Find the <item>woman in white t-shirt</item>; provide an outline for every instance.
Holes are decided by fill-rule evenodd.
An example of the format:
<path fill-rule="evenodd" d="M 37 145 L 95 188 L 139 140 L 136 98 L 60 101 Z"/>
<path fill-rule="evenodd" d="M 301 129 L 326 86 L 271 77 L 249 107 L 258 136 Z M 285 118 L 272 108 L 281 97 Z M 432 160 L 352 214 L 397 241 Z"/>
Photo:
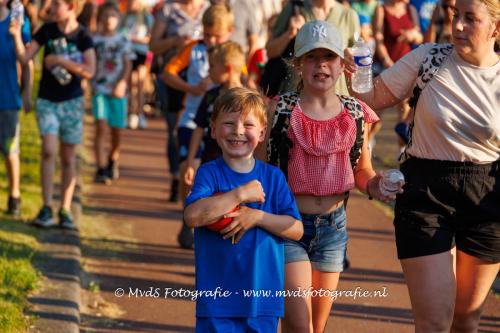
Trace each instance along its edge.
<path fill-rule="evenodd" d="M 477 332 L 482 305 L 500 268 L 500 56 L 494 52 L 494 44 L 500 40 L 500 4 L 498 0 L 457 0 L 453 8 L 452 37 L 454 47 L 442 45 L 436 56 L 445 58 L 436 74 L 424 87 L 416 105 L 412 138 L 406 149 L 408 159 L 400 166 L 407 179 L 403 194 L 398 195 L 394 221 L 398 253 L 408 286 L 417 332 Z M 407 55 L 375 79 L 372 92 L 356 96 L 376 110 L 391 106 L 412 95 L 420 66 L 434 45 L 425 44 Z M 346 69 L 356 71 L 351 55 L 346 55 Z"/>

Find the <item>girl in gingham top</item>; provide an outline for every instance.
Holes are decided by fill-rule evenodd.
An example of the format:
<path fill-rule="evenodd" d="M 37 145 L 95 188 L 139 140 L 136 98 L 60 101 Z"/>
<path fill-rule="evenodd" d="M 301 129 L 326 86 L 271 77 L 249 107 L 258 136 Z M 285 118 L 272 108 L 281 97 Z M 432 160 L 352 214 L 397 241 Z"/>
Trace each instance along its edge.
<path fill-rule="evenodd" d="M 301 287 L 304 291 L 311 287 L 316 290 L 322 289 L 335 290 L 346 259 L 346 249 L 347 239 L 345 210 L 343 206 L 346 193 L 355 187 L 383 201 L 393 200 L 395 196 L 387 197 L 383 196 L 378 189 L 379 176 L 373 170 L 367 145 L 367 131 L 365 131 L 361 156 L 354 173 L 350 163 L 349 154 L 356 137 L 356 123 L 335 93 L 335 86 L 344 69 L 342 37 L 336 28 L 323 21 L 313 21 L 304 25 L 297 35 L 295 43 L 295 57 L 293 66 L 301 77 L 298 92 L 298 101 L 290 116 L 290 124 L 287 135 L 293 144 L 289 152 L 289 157 L 287 174 L 290 187 L 295 196 L 304 226 L 304 237 L 299 241 L 286 241 L 285 246 L 285 289 L 294 291 Z M 282 325 L 284 331 L 296 331 L 307 327 L 316 332 L 322 332 L 327 322 L 333 301 L 331 297 L 287 297 L 285 301 L 285 316 Z M 364 123 L 369 124 L 379 121 L 378 117 L 364 102 L 359 102 L 363 108 Z M 272 123 L 277 103 L 274 99 L 270 104 L 268 125 Z M 268 128 L 269 135 L 271 124 Z"/>

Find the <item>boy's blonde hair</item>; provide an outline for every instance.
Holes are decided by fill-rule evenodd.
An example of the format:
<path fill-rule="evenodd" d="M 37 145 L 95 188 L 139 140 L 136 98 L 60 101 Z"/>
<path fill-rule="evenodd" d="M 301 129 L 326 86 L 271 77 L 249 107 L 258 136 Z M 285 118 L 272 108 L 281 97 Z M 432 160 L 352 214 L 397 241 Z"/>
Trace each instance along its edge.
<path fill-rule="evenodd" d="M 226 29 L 227 30 L 231 30 L 233 27 L 234 16 L 230 9 L 224 4 L 216 4 L 209 7 L 204 13 L 202 19 L 202 23 L 204 27 L 212 28 L 218 31 Z"/>
<path fill-rule="evenodd" d="M 237 42 L 229 41 L 215 46 L 210 50 L 210 61 L 216 63 L 221 63 L 225 65 L 232 65 L 240 74 L 245 64 L 245 55 L 241 47 Z"/>
<path fill-rule="evenodd" d="M 263 126 L 267 125 L 266 105 L 261 94 L 254 90 L 242 87 L 230 88 L 217 98 L 214 104 L 214 109 L 211 118 L 212 123 L 215 123 L 218 117 L 222 113 L 239 112 L 243 115 L 254 114 Z"/>

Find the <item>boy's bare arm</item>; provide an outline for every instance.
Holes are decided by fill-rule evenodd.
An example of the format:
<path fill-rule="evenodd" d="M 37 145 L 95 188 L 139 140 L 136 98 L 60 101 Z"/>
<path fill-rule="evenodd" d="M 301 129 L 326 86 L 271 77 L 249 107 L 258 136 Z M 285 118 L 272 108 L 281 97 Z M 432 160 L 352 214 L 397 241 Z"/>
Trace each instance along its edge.
<path fill-rule="evenodd" d="M 83 54 L 83 63 L 78 63 L 71 60 L 67 59 L 60 55 L 49 55 L 45 58 L 44 62 L 47 67 L 51 68 L 54 66 L 59 65 L 63 67 L 73 74 L 77 75 L 85 79 L 91 79 L 95 75 L 96 59 L 95 50 L 92 48 L 88 48 Z"/>
<path fill-rule="evenodd" d="M 188 84 L 185 80 L 180 77 L 179 75 L 168 72 L 164 72 L 162 75 L 162 80 L 169 86 L 175 89 L 180 90 L 192 95 L 197 96 L 201 95 L 207 91 L 210 84 L 210 79 L 206 78 L 202 80 L 196 85 L 192 85 Z"/>
<path fill-rule="evenodd" d="M 258 209 L 254 209 L 243 206 L 239 210 L 226 214 L 225 217 L 233 218 L 233 221 L 225 229 L 221 230 L 224 240 L 235 236 L 235 244 L 242 238 L 246 231 L 254 227 L 260 227 L 273 234 L 279 237 L 294 240 L 299 240 L 303 234 L 303 226 L 302 222 L 288 215 L 281 215 L 271 214 Z"/>
<path fill-rule="evenodd" d="M 191 227 L 199 227 L 208 225 L 215 222 L 232 209 L 242 203 L 253 202 L 264 202 L 265 195 L 261 185 L 256 179 L 237 188 L 217 196 L 208 197 L 195 202 L 186 207 L 184 211 L 184 219 L 187 225 Z"/>
<path fill-rule="evenodd" d="M 184 183 L 190 186 L 193 184 L 195 171 L 194 170 L 194 163 L 196 155 L 203 138 L 204 130 L 203 128 L 197 127 L 192 133 L 188 151 L 188 155 L 186 161 L 187 166 L 186 171 L 184 177 Z"/>
<path fill-rule="evenodd" d="M 126 96 L 127 88 L 127 83 L 131 73 L 132 69 L 132 61 L 127 57 L 129 56 L 124 55 L 123 58 L 124 67 L 119 80 L 118 79 L 116 83 L 113 91 L 113 95 L 118 98 L 122 98 Z"/>
<path fill-rule="evenodd" d="M 33 82 L 33 61 L 29 61 L 29 62 L 21 67 L 22 69 L 21 74 L 22 72 L 22 76 L 21 83 L 22 81 L 23 101 L 23 108 L 25 113 L 31 112 L 31 94 Z"/>
<path fill-rule="evenodd" d="M 25 65 L 35 56 L 38 51 L 40 46 L 36 40 L 32 40 L 28 47 L 26 48 L 22 39 L 21 29 L 21 25 L 16 20 L 12 20 L 9 27 L 9 31 L 13 37 L 14 42 L 15 46 L 16 56 L 17 60 L 22 64 L 20 65 Z"/>

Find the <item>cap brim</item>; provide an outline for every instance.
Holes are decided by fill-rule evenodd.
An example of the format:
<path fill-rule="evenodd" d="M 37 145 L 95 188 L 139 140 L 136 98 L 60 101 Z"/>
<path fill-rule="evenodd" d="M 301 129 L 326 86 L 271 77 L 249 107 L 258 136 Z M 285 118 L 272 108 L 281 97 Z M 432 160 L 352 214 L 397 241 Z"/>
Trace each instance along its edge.
<path fill-rule="evenodd" d="M 312 44 L 308 44 L 298 50 L 295 51 L 295 57 L 299 57 L 315 49 L 326 49 L 331 51 L 339 56 L 343 59 L 344 58 L 344 54 L 343 50 L 337 49 L 326 43 L 316 43 Z"/>

